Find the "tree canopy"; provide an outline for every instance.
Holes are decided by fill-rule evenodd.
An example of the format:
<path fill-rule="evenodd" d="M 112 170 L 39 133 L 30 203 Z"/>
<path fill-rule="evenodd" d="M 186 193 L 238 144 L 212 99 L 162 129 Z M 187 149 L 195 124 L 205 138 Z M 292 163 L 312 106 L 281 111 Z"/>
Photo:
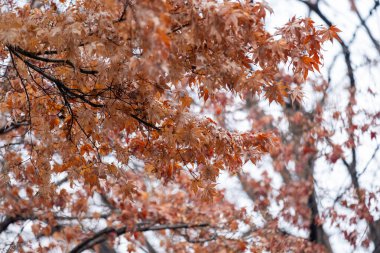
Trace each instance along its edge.
<path fill-rule="evenodd" d="M 34 2 L 21 7 L 9 0 L 0 7 L 0 56 L 2 64 L 0 91 L 0 142 L 1 146 L 0 233 L 11 233 L 12 226 L 21 226 L 3 250 L 32 252 L 59 249 L 63 252 L 82 252 L 88 248 L 107 253 L 123 244 L 130 253 L 143 249 L 151 253 L 156 252 L 154 242 L 166 252 L 234 252 L 271 250 L 277 252 L 288 249 L 298 252 L 315 252 L 329 250 L 326 236 L 320 227 L 322 223 L 312 184 L 312 167 L 322 140 L 333 148 L 328 160 L 333 163 L 342 158 L 343 148 L 331 142 L 332 132 L 323 127 L 323 109 L 307 112 L 302 106 L 303 86 L 311 72 L 319 72 L 323 63 L 322 44 L 335 41 L 348 49 L 337 33 L 341 31 L 330 22 L 326 27 L 316 25 L 311 18 L 293 18 L 273 32 L 268 31 L 265 22 L 273 10 L 264 2 L 129 0 L 84 0 L 78 1 L 43 2 L 37 9 Z M 314 240 L 301 239 L 278 227 L 279 219 L 268 216 L 271 190 L 269 177 L 259 182 L 242 173 L 242 166 L 248 162 L 255 164 L 268 153 L 274 160 L 274 165 L 288 187 L 275 197 L 286 202 L 282 217 L 300 229 L 309 228 Z M 251 108 L 253 127 L 247 132 L 233 130 L 223 122 L 223 109 L 238 100 L 246 101 L 252 106 L 263 100 L 280 105 L 290 125 L 287 137 L 274 128 L 277 122 L 256 105 Z M 223 171 L 238 177 L 247 193 L 257 202 L 257 211 L 267 224 L 263 227 L 254 226 L 252 214 L 227 200 L 222 189 L 217 187 L 217 179 Z M 326 94 L 327 82 L 312 81 L 315 94 Z M 295 172 L 299 181 L 282 169 L 291 160 L 297 161 Z M 152 239 L 147 236 L 146 231 L 157 231 Z M 317 5 L 308 4 L 311 10 L 318 11 Z M 287 206 L 286 198 L 292 198 L 291 205 Z M 350 147 L 356 146 L 352 135 Z M 22 235 L 24 228 L 30 232 Z M 295 217 L 293 211 L 301 216 Z"/>

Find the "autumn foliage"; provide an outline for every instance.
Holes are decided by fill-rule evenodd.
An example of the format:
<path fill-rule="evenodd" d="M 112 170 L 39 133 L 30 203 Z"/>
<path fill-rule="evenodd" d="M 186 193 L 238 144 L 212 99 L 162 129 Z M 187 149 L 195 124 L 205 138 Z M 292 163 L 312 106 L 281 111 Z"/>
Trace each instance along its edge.
<path fill-rule="evenodd" d="M 321 140 L 332 145 L 333 151 L 328 158 L 332 164 L 343 157 L 343 148 L 328 141 L 331 132 L 322 127 L 322 109 L 310 115 L 302 107 L 303 85 L 311 72 L 319 72 L 323 64 L 322 45 L 326 42 L 342 43 L 337 26 L 318 26 L 309 18 L 293 18 L 273 33 L 266 30 L 265 22 L 272 10 L 265 2 L 173 1 L 152 0 L 120 1 L 83 0 L 72 3 L 45 3 L 37 9 L 28 4 L 18 8 L 10 1 L 0 7 L 0 54 L 2 65 L 0 92 L 0 141 L 1 147 L 0 234 L 17 225 L 29 231 L 28 235 L 17 234 L 4 249 L 29 252 L 44 252 L 58 247 L 63 252 L 80 252 L 92 248 L 100 252 L 110 252 L 112 247 L 125 247 L 130 253 L 141 248 L 156 252 L 144 231 L 155 231 L 155 243 L 166 252 L 261 252 L 266 249 L 281 253 L 283 249 L 306 252 L 325 251 L 326 247 L 319 241 L 301 240 L 278 228 L 278 220 L 268 216 L 269 199 L 273 197 L 269 178 L 258 183 L 241 172 L 242 166 L 248 162 L 255 164 L 267 153 L 273 158 L 275 168 L 288 184 L 275 198 L 292 204 L 281 215 L 287 223 L 300 224 L 299 229 L 309 229 L 319 215 L 314 212 L 318 205 L 313 202 L 312 172 L 304 166 L 312 166 Z M 245 132 L 231 130 L 224 122 L 223 108 L 238 99 L 252 102 L 265 101 L 280 104 L 291 125 L 288 138 L 275 129 L 276 122 L 257 107 L 251 107 L 252 130 Z M 223 171 L 237 176 L 248 194 L 259 202 L 258 209 L 267 224 L 262 228 L 254 227 L 249 211 L 237 207 L 225 199 L 223 190 L 217 187 L 217 179 Z M 297 161 L 295 174 L 304 180 L 294 181 L 283 168 L 291 160 Z M 314 93 L 326 94 L 327 83 L 318 80 L 314 82 Z M 250 228 L 243 233 L 243 226 Z M 301 215 L 297 218 L 292 210 Z M 301 192 L 302 197 L 294 198 Z"/>

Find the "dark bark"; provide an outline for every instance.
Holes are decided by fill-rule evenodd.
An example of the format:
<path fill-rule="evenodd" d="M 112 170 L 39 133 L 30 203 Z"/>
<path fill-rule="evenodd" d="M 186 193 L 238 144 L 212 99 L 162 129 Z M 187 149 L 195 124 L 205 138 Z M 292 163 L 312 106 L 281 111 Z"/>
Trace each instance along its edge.
<path fill-rule="evenodd" d="M 127 232 L 136 232 L 155 231 L 169 229 L 173 230 L 189 228 L 198 228 L 207 227 L 210 225 L 207 223 L 202 223 L 200 224 L 185 224 L 163 225 L 155 225 L 151 226 L 143 225 L 133 228 L 129 228 L 125 226 L 120 228 L 116 228 L 110 227 L 104 229 L 96 233 L 90 237 L 84 240 L 72 249 L 69 253 L 78 253 L 82 252 L 87 249 L 89 249 L 100 243 L 107 241 L 108 235 L 113 233 L 119 236 Z"/>
<path fill-rule="evenodd" d="M 0 127 L 0 135 L 3 134 L 5 134 L 13 130 L 20 128 L 20 127 L 29 125 L 29 122 L 27 121 L 21 121 L 19 122 L 12 122 L 2 127 Z"/>
<path fill-rule="evenodd" d="M 322 226 L 323 225 L 317 224 L 317 217 L 319 216 L 318 209 L 318 205 L 316 199 L 316 194 L 314 190 L 313 193 L 309 196 L 308 205 L 311 211 L 311 219 L 309 228 L 310 232 L 309 237 L 309 241 L 324 245 L 326 252 L 330 253 L 333 252 L 333 251 L 330 244 L 328 235 L 325 232 Z"/>

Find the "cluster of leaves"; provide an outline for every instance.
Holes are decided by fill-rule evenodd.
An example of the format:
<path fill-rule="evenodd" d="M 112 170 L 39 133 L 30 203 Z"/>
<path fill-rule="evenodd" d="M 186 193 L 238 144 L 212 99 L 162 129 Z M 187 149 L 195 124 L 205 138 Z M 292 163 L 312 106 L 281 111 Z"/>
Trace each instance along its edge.
<path fill-rule="evenodd" d="M 130 251 L 141 244 L 149 246 L 149 241 L 138 232 L 163 230 L 161 247 L 177 252 L 193 249 L 197 252 L 235 252 L 247 249 L 262 250 L 264 246 L 238 239 L 232 235 L 238 233 L 239 223 L 251 224 L 244 210 L 238 209 L 224 199 L 222 191 L 216 189 L 216 181 L 221 171 L 238 172 L 246 161 L 257 162 L 264 153 L 275 152 L 276 137 L 261 126 L 245 133 L 230 131 L 210 118 L 191 112 L 194 94 L 203 102 L 216 101 L 221 93 L 238 95 L 242 98 L 263 95 L 268 101 L 283 104 L 290 98 L 294 103 L 302 98 L 301 86 L 310 71 L 319 70 L 322 61 L 321 44 L 336 37 L 337 28 L 314 27 L 313 20 L 293 18 L 273 35 L 265 29 L 265 17 L 270 8 L 264 3 L 239 3 L 211 1 L 163 1 L 159 0 L 123 1 L 84 1 L 58 8 L 54 3 L 44 3 L 41 8 L 32 8 L 28 5 L 15 9 L 9 1 L 8 11 L 0 14 L 0 58 L 5 65 L 0 90 L 0 118 L 4 123 L 0 126 L 2 165 L 1 169 L 0 212 L 4 218 L 0 228 L 0 234 L 14 223 L 26 225 L 26 221 L 32 221 L 32 236 L 28 239 L 18 234 L 10 246 L 22 251 L 33 250 L 38 247 L 45 250 L 57 247 L 74 252 L 80 252 L 108 240 L 114 243 L 117 236 L 124 234 L 128 241 Z M 259 237 L 271 244 L 277 237 L 271 237 L 277 230 L 276 226 L 258 232 Z M 280 66 L 289 66 L 294 82 L 284 80 Z M 106 221 L 107 229 L 98 231 L 94 225 L 101 221 Z M 214 201 L 214 206 L 203 201 Z"/>

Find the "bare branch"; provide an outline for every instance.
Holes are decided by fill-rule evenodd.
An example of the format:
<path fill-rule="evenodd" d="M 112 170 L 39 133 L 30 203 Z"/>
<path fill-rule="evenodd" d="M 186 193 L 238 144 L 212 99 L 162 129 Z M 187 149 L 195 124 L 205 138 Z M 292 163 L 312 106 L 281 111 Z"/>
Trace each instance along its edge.
<path fill-rule="evenodd" d="M 179 224 L 169 225 L 158 225 L 148 226 L 144 224 L 140 225 L 139 224 L 134 228 L 129 228 L 126 226 L 119 228 L 108 227 L 96 233 L 91 237 L 83 241 L 72 249 L 69 253 L 79 253 L 96 245 L 107 240 L 107 235 L 111 233 L 115 233 L 118 237 L 119 236 L 127 232 L 138 232 L 153 231 L 164 230 L 168 229 L 173 230 L 181 229 L 196 228 L 208 227 L 209 225 L 208 223 L 194 224 L 193 225 L 189 224 L 183 224 Z"/>
<path fill-rule="evenodd" d="M 371 41 L 374 45 L 380 56 L 380 46 L 379 42 L 375 39 L 371 31 L 368 26 L 367 27 L 366 21 L 361 15 L 356 7 L 355 6 L 354 11 L 359 19 L 361 23 L 361 24 L 365 29 Z M 376 7 L 380 5 L 380 4 L 378 0 L 376 0 L 375 3 L 374 8 L 378 8 Z"/>

